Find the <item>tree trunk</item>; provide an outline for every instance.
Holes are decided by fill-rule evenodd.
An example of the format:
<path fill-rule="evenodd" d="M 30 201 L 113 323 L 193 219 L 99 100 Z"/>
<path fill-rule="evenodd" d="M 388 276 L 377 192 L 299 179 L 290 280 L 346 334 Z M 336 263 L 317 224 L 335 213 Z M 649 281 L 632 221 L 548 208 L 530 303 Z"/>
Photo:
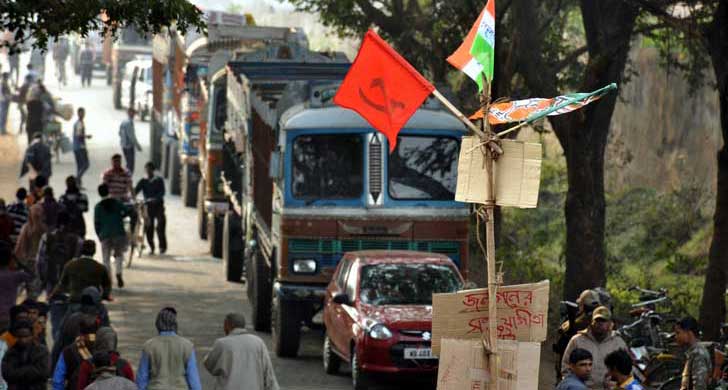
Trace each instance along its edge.
<path fill-rule="evenodd" d="M 565 213 L 567 229 L 566 252 L 566 269 L 564 289 L 564 299 L 574 300 L 582 290 L 606 285 L 605 245 L 604 241 L 605 223 L 604 158 L 611 118 L 616 104 L 617 94 L 611 93 L 579 112 L 560 117 L 552 117 L 551 122 L 566 156 L 569 186 L 565 206 Z M 594 0 L 581 0 L 581 8 L 588 48 L 589 59 L 582 84 L 582 91 L 591 91 L 613 82 L 621 83 L 629 52 L 632 33 L 638 13 L 637 9 L 625 2 Z"/>
<path fill-rule="evenodd" d="M 709 263 L 707 268 L 700 313 L 700 318 L 704 332 L 704 340 L 717 340 L 720 334 L 720 324 L 725 321 L 726 310 L 725 297 L 725 292 L 728 279 L 728 31 L 725 27 L 728 22 L 728 4 L 723 0 L 717 9 L 710 27 L 707 31 L 707 40 L 718 88 L 720 105 L 721 128 L 724 144 L 717 156 L 718 166 L 716 197 L 716 205 L 714 217 L 714 230 L 709 255 Z"/>

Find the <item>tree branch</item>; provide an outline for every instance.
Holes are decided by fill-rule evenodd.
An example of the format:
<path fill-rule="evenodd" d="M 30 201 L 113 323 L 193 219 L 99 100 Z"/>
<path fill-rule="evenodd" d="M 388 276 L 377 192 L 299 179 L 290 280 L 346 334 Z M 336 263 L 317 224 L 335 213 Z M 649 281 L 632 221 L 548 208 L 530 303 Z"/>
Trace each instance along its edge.
<path fill-rule="evenodd" d="M 366 17 L 389 34 L 393 36 L 398 36 L 401 32 L 401 25 L 397 23 L 393 23 L 391 18 L 375 7 L 367 0 L 356 0 L 356 4 L 362 9 Z"/>
<path fill-rule="evenodd" d="M 559 61 L 555 63 L 550 67 L 553 72 L 556 73 L 574 61 L 580 56 L 588 51 L 588 47 L 585 45 L 567 54 L 564 58 Z"/>
<path fill-rule="evenodd" d="M 694 18 L 682 18 L 674 16 L 651 1 L 647 0 L 628 0 L 632 3 L 639 6 L 651 14 L 657 17 L 667 25 L 675 29 L 683 32 L 690 37 L 698 41 L 702 45 L 707 48 L 708 44 L 705 35 L 700 28 L 696 28 L 698 23 L 696 22 Z"/>

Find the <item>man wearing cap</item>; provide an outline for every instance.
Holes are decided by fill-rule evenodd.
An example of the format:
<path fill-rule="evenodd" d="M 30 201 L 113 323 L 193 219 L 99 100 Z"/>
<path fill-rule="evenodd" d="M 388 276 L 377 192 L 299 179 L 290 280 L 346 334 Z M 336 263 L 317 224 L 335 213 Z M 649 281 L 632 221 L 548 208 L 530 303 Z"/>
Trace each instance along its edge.
<path fill-rule="evenodd" d="M 579 332 L 570 340 L 562 357 L 562 375 L 566 375 L 570 372 L 568 358 L 571 352 L 576 348 L 581 348 L 590 352 L 593 357 L 593 366 L 591 377 L 586 383 L 590 389 L 612 389 L 612 383 L 608 379 L 608 371 L 604 361 L 607 355 L 620 349 L 627 349 L 626 343 L 612 330 L 613 326 L 611 311 L 605 306 L 599 306 L 593 311 L 591 322 L 589 327 Z"/>
<path fill-rule="evenodd" d="M 156 390 L 179 389 L 201 390 L 200 380 L 196 362 L 194 347 L 191 341 L 177 335 L 177 311 L 171 307 L 165 307 L 158 313 L 155 323 L 159 335 L 145 342 L 140 359 L 136 382 L 139 390 Z"/>

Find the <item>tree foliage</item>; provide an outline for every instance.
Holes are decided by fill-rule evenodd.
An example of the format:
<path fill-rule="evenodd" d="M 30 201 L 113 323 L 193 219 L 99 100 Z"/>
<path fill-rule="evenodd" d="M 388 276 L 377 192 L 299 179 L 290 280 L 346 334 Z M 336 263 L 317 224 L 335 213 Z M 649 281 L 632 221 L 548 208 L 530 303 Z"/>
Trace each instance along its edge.
<path fill-rule="evenodd" d="M 138 31 L 144 33 L 157 33 L 164 27 L 174 24 L 179 31 L 184 32 L 192 28 L 201 33 L 206 27 L 201 10 L 186 0 L 149 1 L 145 0 L 49 0 L 47 1 L 1 1 L 0 6 L 2 17 L 2 29 L 13 32 L 15 40 L 2 43 L 13 50 L 25 43 L 32 43 L 35 47 L 46 48 L 49 39 L 72 33 L 77 33 L 83 36 L 94 30 L 116 32 L 119 27 L 133 26 Z M 106 16 L 102 22 L 102 13 Z"/>

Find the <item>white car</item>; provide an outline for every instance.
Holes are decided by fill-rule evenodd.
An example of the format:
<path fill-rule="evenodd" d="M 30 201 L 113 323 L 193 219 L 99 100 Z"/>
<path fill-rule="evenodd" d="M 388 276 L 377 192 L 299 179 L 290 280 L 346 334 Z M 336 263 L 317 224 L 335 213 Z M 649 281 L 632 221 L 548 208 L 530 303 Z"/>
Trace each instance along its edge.
<path fill-rule="evenodd" d="M 152 107 L 152 61 L 148 58 L 143 58 L 130 61 L 125 64 L 121 89 L 121 102 L 125 107 L 129 107 L 131 100 L 131 96 L 132 84 L 134 87 L 134 106 L 141 120 L 145 120 L 150 114 Z M 134 77 L 137 79 L 132 83 Z"/>

